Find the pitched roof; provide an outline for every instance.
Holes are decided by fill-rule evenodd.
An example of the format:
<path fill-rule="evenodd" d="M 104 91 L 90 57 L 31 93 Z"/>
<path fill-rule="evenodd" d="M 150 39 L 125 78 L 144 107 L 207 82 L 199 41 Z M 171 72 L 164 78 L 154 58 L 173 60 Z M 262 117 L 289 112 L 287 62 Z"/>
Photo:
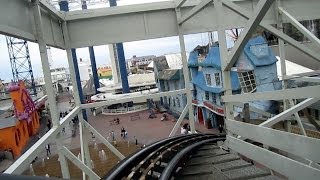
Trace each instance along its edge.
<path fill-rule="evenodd" d="M 95 89 L 94 83 L 93 76 L 89 76 L 91 77 L 89 79 L 83 87 L 83 94 L 86 95 L 92 95 L 96 94 Z M 104 87 L 104 84 L 103 84 L 99 82 L 100 87 Z"/>
<path fill-rule="evenodd" d="M 156 57 L 154 60 L 154 67 L 156 67 L 158 71 L 161 71 L 165 69 L 169 69 L 169 65 L 168 64 L 165 56 L 158 56 L 160 57 Z"/>
<path fill-rule="evenodd" d="M 167 70 L 160 71 L 158 74 L 157 78 L 161 80 L 179 80 L 180 78 L 180 69 L 165 69 Z"/>
<path fill-rule="evenodd" d="M 198 67 L 198 55 L 197 51 L 192 51 L 191 53 L 190 51 L 188 62 L 188 67 Z"/>
<path fill-rule="evenodd" d="M 256 66 L 264 66 L 274 64 L 277 60 L 275 56 L 270 47 L 268 47 L 268 45 L 264 38 L 261 36 L 256 36 L 258 37 L 251 38 L 245 46 L 244 51 L 245 54 L 255 67 Z"/>
<path fill-rule="evenodd" d="M 220 56 L 219 47 L 215 46 L 210 48 L 208 53 L 206 57 L 203 61 L 199 63 L 200 66 L 209 67 L 213 67 L 219 69 L 221 69 L 221 65 Z"/>

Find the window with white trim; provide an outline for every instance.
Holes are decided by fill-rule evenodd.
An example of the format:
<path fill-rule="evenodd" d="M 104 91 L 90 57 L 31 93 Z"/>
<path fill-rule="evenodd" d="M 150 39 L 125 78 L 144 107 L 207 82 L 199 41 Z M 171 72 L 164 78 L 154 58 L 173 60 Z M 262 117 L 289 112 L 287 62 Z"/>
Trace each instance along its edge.
<path fill-rule="evenodd" d="M 220 86 L 221 84 L 220 77 L 220 73 L 214 73 L 215 77 L 216 86 Z"/>
<path fill-rule="evenodd" d="M 214 93 L 212 93 L 212 101 L 215 105 L 216 103 L 216 94 Z"/>
<path fill-rule="evenodd" d="M 211 75 L 209 74 L 205 74 L 206 78 L 206 82 L 208 86 L 211 86 L 212 85 L 211 80 Z"/>
<path fill-rule="evenodd" d="M 252 71 L 238 72 L 238 75 L 241 87 L 243 93 L 250 93 L 255 92 L 256 88 L 256 84 L 255 77 L 253 69 Z"/>

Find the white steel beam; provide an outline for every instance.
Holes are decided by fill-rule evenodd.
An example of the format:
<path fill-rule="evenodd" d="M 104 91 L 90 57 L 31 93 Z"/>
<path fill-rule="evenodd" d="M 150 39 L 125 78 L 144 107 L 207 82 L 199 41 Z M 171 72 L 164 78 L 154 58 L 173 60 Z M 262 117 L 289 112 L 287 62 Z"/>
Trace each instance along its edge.
<path fill-rule="evenodd" d="M 87 122 L 85 121 L 83 121 L 84 126 L 91 132 L 104 144 L 121 160 L 122 160 L 126 157 L 120 152 L 109 142 L 97 131 Z"/>
<path fill-rule="evenodd" d="M 84 128 L 84 120 L 81 112 L 78 116 L 79 117 L 80 117 L 79 127 L 80 129 L 80 145 L 81 157 L 81 161 L 90 169 L 92 169 L 90 154 L 89 149 L 88 137 L 91 137 L 86 133 L 87 131 L 88 130 Z M 86 178 L 85 172 L 83 170 L 83 180 L 87 179 Z"/>
<path fill-rule="evenodd" d="M 320 162 L 319 150 L 320 148 L 320 139 L 313 138 L 282 131 L 277 130 L 265 127 L 261 127 L 256 125 L 251 124 L 237 121 L 233 120 L 226 120 L 226 125 L 229 131 L 235 134 L 239 135 L 245 139 L 250 139 L 261 143 L 265 145 L 273 147 L 290 153 L 301 157 L 309 159 L 316 162 Z"/>
<path fill-rule="evenodd" d="M 298 49 L 316 60 L 320 62 L 320 54 L 310 49 L 304 45 L 297 41 L 292 38 L 284 33 L 276 29 L 276 28 L 264 21 L 263 20 L 260 24 L 260 26 L 267 30 L 279 38 L 280 38 L 291 45 L 297 49 Z M 251 12 L 244 9 L 236 4 L 232 2 L 227 0 L 223 0 L 224 5 L 238 13 L 240 15 L 248 19 L 253 16 Z"/>
<path fill-rule="evenodd" d="M 182 90 L 177 90 L 166 92 L 161 92 L 153 94 L 143 95 L 142 95 L 138 97 L 128 97 L 115 100 L 97 102 L 93 103 L 82 104 L 81 107 L 83 109 L 87 109 L 96 107 L 97 108 L 108 105 L 110 105 L 118 103 L 123 103 L 132 101 L 137 100 L 142 100 L 153 99 L 166 96 L 174 96 L 178 94 L 182 94 L 186 93 L 186 90 L 184 89 L 180 89 Z"/>
<path fill-rule="evenodd" d="M 316 45 L 317 45 L 318 49 L 320 46 L 320 40 L 312 33 L 297 20 L 291 15 L 283 8 L 282 7 L 278 7 L 279 11 L 281 14 L 286 16 L 292 25 L 296 28 L 305 36 Z"/>
<path fill-rule="evenodd" d="M 57 136 L 58 141 L 56 141 L 57 145 L 57 147 L 59 158 L 61 171 L 63 179 L 70 179 L 70 174 L 68 165 L 65 157 L 63 153 L 62 154 L 62 150 L 63 144 L 61 143 L 62 141 L 61 133 L 59 132 Z"/>
<path fill-rule="evenodd" d="M 181 123 L 185 117 L 189 109 L 189 106 L 191 105 L 187 104 L 184 108 L 181 114 L 178 119 L 169 135 L 169 137 L 175 136 L 181 124 Z"/>
<path fill-rule="evenodd" d="M 192 103 L 192 91 L 191 93 L 192 86 L 190 82 L 190 78 L 189 71 L 187 63 L 188 62 L 186 49 L 185 48 L 185 43 L 183 33 L 181 27 L 181 25 L 177 24 L 178 33 L 179 37 L 179 42 L 181 54 L 183 69 L 184 80 L 187 98 L 187 106 L 189 110 L 189 121 L 191 133 L 195 133 L 194 114 Z M 181 13 L 180 8 L 176 8 L 176 16 L 177 22 L 180 17 L 181 19 Z"/>
<path fill-rule="evenodd" d="M 302 133 L 302 135 L 307 136 L 306 132 L 302 123 L 302 121 L 298 113 L 299 112 L 295 112 L 294 115 L 298 124 L 299 127 Z M 295 105 L 292 99 L 288 101 L 290 102 L 289 103 L 291 107 L 294 107 Z"/>
<path fill-rule="evenodd" d="M 320 83 L 320 78 L 318 77 L 300 77 L 296 78 L 289 78 L 294 80 L 296 81 L 298 81 L 309 82 Z"/>
<path fill-rule="evenodd" d="M 95 180 L 97 180 L 101 179 L 98 175 L 84 164 L 71 152 L 64 146 L 63 146 L 61 150 L 62 153 L 76 166 L 86 174 L 88 175 L 90 179 Z"/>
<path fill-rule="evenodd" d="M 3 173 L 14 174 L 22 174 L 29 165 L 42 150 L 43 147 L 55 138 L 60 131 L 61 133 L 62 128 L 66 125 L 80 112 L 80 108 L 79 107 L 75 107 L 69 114 L 60 121 L 60 126 L 51 128 L 46 134 L 45 134 L 32 146 L 22 155 Z"/>
<path fill-rule="evenodd" d="M 211 0 L 202 0 L 201 3 L 194 7 L 190 10 L 184 15 L 180 18 L 178 20 L 178 24 L 181 25 L 186 21 L 193 17 L 196 14 L 202 10 L 206 6 L 211 2 L 213 1 Z"/>
<path fill-rule="evenodd" d="M 300 73 L 291 75 L 287 75 L 283 78 L 286 79 L 292 79 L 300 77 L 309 76 L 319 75 L 320 74 L 320 70 L 315 70 L 315 71 L 303 73 Z"/>
<path fill-rule="evenodd" d="M 275 0 L 260 0 L 257 5 L 252 16 L 249 19 L 246 26 L 240 35 L 231 51 L 230 55 L 228 56 L 228 60 L 225 67 L 221 67 L 225 70 L 229 70 L 231 69 L 243 50 L 244 47 L 251 37 L 253 32 L 254 32 L 259 25 L 259 24 L 264 17 L 270 7 L 274 1 Z"/>
<path fill-rule="evenodd" d="M 320 98 L 320 87 L 319 85 L 317 86 L 312 86 L 299 88 L 295 88 L 283 90 L 271 91 L 265 92 L 251 93 L 235 95 L 227 95 L 222 97 L 223 102 L 246 102 L 260 100 L 273 100 L 292 99 L 296 99 L 311 98 L 315 97 L 316 98 Z"/>
<path fill-rule="evenodd" d="M 176 8 L 180 8 L 187 0 L 176 0 Z"/>
<path fill-rule="evenodd" d="M 320 170 L 314 168 L 302 163 L 298 162 L 286 157 L 268 150 L 238 139 L 234 137 L 228 135 L 227 138 L 226 143 L 229 148 L 249 158 L 262 164 L 270 169 L 274 170 L 285 176 L 290 179 L 299 179 L 318 180 L 320 176 Z"/>
<path fill-rule="evenodd" d="M 277 115 L 258 125 L 261 126 L 266 127 L 270 127 L 275 124 L 283 120 L 285 120 L 285 118 L 289 117 L 293 114 L 319 101 L 319 98 L 309 98 L 305 100 L 294 106 L 293 106 Z"/>

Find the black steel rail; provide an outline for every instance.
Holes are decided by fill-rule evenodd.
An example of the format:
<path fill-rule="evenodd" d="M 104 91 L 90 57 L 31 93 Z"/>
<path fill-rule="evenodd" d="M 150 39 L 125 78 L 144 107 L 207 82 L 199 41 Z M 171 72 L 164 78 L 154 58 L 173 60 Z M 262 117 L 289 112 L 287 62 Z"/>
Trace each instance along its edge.
<path fill-rule="evenodd" d="M 210 134 L 193 134 L 189 135 L 178 136 L 159 141 L 152 144 L 148 146 L 136 153 L 126 158 L 122 161 L 107 174 L 104 179 L 110 180 L 127 179 L 139 180 L 148 179 L 157 179 L 162 175 L 164 170 L 170 165 L 172 160 L 180 153 L 178 152 L 184 152 L 184 149 L 190 149 L 187 147 L 194 147 L 193 144 L 197 144 L 201 142 L 206 143 L 202 140 L 206 140 L 215 142 L 219 140 L 225 140 L 225 136 L 221 136 Z"/>
<path fill-rule="evenodd" d="M 185 148 L 176 155 L 174 157 L 168 164 L 161 174 L 160 178 L 158 179 L 163 180 L 167 180 L 172 178 L 170 177 L 174 177 L 177 171 L 177 168 L 180 166 L 184 166 L 184 164 L 189 158 L 189 157 L 193 152 L 195 150 L 202 145 L 206 143 L 212 142 L 223 141 L 225 140 L 225 138 L 220 138 L 216 138 L 203 140 L 199 142 L 193 144 Z"/>
<path fill-rule="evenodd" d="M 116 166 L 112 169 L 109 172 L 103 179 L 112 180 L 118 180 L 130 174 L 132 169 L 136 166 L 147 157 L 147 156 L 160 147 L 169 143 L 176 140 L 186 137 L 186 136 L 180 135 L 182 136 L 177 136 L 162 140 L 156 142 L 152 144 L 147 146 L 138 152 L 127 157 L 123 160 Z M 189 137 L 193 137 L 198 135 L 196 134 L 187 135 L 188 138 Z"/>

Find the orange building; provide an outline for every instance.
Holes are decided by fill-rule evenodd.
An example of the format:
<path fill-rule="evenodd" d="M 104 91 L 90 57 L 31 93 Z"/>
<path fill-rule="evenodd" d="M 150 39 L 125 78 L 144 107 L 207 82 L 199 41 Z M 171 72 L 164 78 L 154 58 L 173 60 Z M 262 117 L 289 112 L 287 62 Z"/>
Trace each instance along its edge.
<path fill-rule="evenodd" d="M 38 106 L 34 103 L 23 82 L 21 80 L 18 85 L 12 84 L 9 88 L 10 95 L 13 103 L 14 111 L 14 115 L 10 114 L 3 114 L 0 118 L 0 150 L 12 152 L 13 156 L 15 158 L 21 155 L 21 151 L 22 152 L 30 137 L 30 136 L 34 135 L 38 132 L 40 125 L 39 117 L 38 112 Z"/>

